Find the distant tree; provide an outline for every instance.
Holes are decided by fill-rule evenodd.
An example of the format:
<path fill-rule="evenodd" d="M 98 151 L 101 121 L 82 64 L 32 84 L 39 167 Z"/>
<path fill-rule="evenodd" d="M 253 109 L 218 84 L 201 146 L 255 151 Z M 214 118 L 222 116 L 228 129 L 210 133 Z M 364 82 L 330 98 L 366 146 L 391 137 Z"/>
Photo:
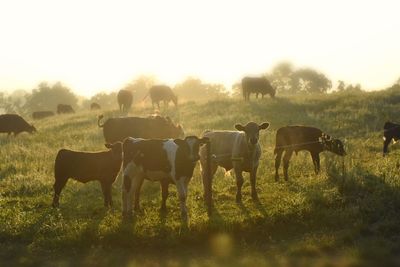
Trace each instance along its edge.
<path fill-rule="evenodd" d="M 224 85 L 220 84 L 210 84 L 204 83 L 198 78 L 189 77 L 181 83 L 176 85 L 174 89 L 176 94 L 180 99 L 187 100 L 211 100 L 217 98 L 228 97 L 229 94 Z"/>
<path fill-rule="evenodd" d="M 114 109 L 118 106 L 116 101 L 117 97 L 117 92 L 106 93 L 104 92 L 100 92 L 93 96 L 89 99 L 85 99 L 82 104 L 83 108 L 87 111 L 89 109 L 91 104 L 95 102 L 99 104 L 103 110 Z"/>
<path fill-rule="evenodd" d="M 29 94 L 26 91 L 22 90 L 14 90 L 11 94 L 1 93 L 0 94 L 0 112 L 3 113 L 10 113 L 25 114 L 27 113 L 24 108 L 24 105 Z"/>
<path fill-rule="evenodd" d="M 340 80 L 338 82 L 337 91 L 339 91 L 340 92 L 345 90 L 345 85 L 344 81 Z"/>
<path fill-rule="evenodd" d="M 231 88 L 231 93 L 232 97 L 236 98 L 238 97 L 242 97 L 242 89 L 241 82 L 237 82 L 233 84 Z"/>
<path fill-rule="evenodd" d="M 350 92 L 359 92 L 363 90 L 361 90 L 361 86 L 360 84 L 356 84 L 355 86 L 351 84 L 349 84 L 345 89 L 345 91 Z"/>
<path fill-rule="evenodd" d="M 155 85 L 157 81 L 155 77 L 153 76 L 145 75 L 141 75 L 133 80 L 133 81 L 129 83 L 121 89 L 130 90 L 133 94 L 133 102 L 136 103 L 141 102 L 148 92 L 149 88 L 154 85 Z"/>
<path fill-rule="evenodd" d="M 60 82 L 58 82 L 51 86 L 46 82 L 41 82 L 32 92 L 27 98 L 24 108 L 29 112 L 41 110 L 50 110 L 55 111 L 58 104 L 67 104 L 71 105 L 75 109 L 77 106 L 78 98 L 69 88 L 65 86 Z"/>
<path fill-rule="evenodd" d="M 310 68 L 304 68 L 295 71 L 292 76 L 292 79 L 298 83 L 297 87 L 295 91 L 299 92 L 316 93 L 326 93 L 330 88 L 331 90 L 332 85 L 331 81 L 323 74 L 316 71 Z"/>
<path fill-rule="evenodd" d="M 287 62 L 281 62 L 274 67 L 269 75 L 267 74 L 268 78 L 271 83 L 272 86 L 280 93 L 292 93 L 294 88 L 297 88 L 297 82 L 296 84 L 294 80 L 293 82 L 293 77 L 294 69 L 291 63 Z"/>

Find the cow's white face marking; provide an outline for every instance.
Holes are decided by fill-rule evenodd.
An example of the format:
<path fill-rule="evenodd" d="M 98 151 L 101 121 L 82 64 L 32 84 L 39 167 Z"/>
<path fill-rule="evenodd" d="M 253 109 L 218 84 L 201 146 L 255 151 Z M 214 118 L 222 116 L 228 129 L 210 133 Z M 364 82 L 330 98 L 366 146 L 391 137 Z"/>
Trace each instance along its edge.
<path fill-rule="evenodd" d="M 171 168 L 170 176 L 173 180 L 175 183 L 176 179 L 175 175 L 176 171 L 175 160 L 176 156 L 176 152 L 178 148 L 178 145 L 172 139 L 168 139 L 170 140 L 165 141 L 163 145 L 163 149 L 166 151 L 168 160 L 170 164 Z"/>

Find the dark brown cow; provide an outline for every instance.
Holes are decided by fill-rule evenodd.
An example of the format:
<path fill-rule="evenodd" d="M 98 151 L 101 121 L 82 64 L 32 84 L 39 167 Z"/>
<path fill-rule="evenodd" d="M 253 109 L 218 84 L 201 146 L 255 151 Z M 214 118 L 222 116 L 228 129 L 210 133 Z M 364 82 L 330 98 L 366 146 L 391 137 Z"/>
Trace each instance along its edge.
<path fill-rule="evenodd" d="M 74 109 L 70 106 L 72 105 L 64 104 L 58 104 L 57 107 L 57 114 L 66 114 L 75 113 Z"/>
<path fill-rule="evenodd" d="M 135 117 L 113 118 L 107 119 L 102 125 L 100 122 L 103 117 L 101 114 L 98 121 L 98 126 L 103 128 L 103 132 L 106 142 L 111 143 L 118 141 L 123 141 L 125 138 L 130 137 L 153 139 L 178 138 L 185 136 L 182 128 L 179 124 L 175 125 L 169 117 L 155 116 L 151 116 L 147 118 Z"/>
<path fill-rule="evenodd" d="M 48 117 L 53 116 L 56 114 L 52 111 L 36 111 L 32 113 L 32 118 L 35 119 L 42 119 Z"/>
<path fill-rule="evenodd" d="M 55 177 L 54 190 L 53 207 L 59 206 L 59 198 L 62 190 L 69 178 L 85 183 L 96 180 L 100 181 L 104 197 L 104 206 L 112 206 L 111 188 L 120 170 L 122 162 L 122 142 L 117 142 L 113 144 L 106 144 L 105 146 L 112 150 L 97 152 L 83 152 L 64 149 L 59 150 L 55 162 Z"/>
<path fill-rule="evenodd" d="M 9 136 L 12 132 L 15 136 L 22 132 L 26 132 L 31 133 L 36 132 L 36 128 L 32 125 L 28 123 L 20 116 L 16 114 L 2 114 L 4 115 L 0 115 L 0 133 L 8 133 Z"/>
<path fill-rule="evenodd" d="M 265 94 L 269 94 L 272 98 L 274 97 L 276 92 L 269 82 L 265 77 L 244 77 L 242 80 L 242 88 L 243 96 L 246 101 L 250 101 L 250 96 L 251 92 L 256 94 L 256 98 L 258 98 L 258 94 L 261 94 L 262 98 L 263 98 Z"/>
<path fill-rule="evenodd" d="M 344 144 L 338 139 L 333 139 L 328 135 L 324 134 L 320 129 L 312 127 L 302 126 L 287 126 L 279 129 L 276 134 L 276 143 L 274 153 L 276 155 L 275 160 L 275 168 L 276 172 L 275 179 L 278 182 L 279 178 L 278 170 L 280 166 L 282 154 L 285 152 L 283 159 L 283 167 L 285 180 L 288 180 L 288 172 L 289 162 L 293 152 L 298 152 L 303 150 L 310 151 L 313 162 L 316 175 L 320 170 L 320 160 L 319 153 L 326 150 L 341 156 L 345 156 Z"/>
<path fill-rule="evenodd" d="M 90 109 L 91 110 L 100 110 L 101 108 L 101 107 L 98 103 L 94 102 L 92 104 L 91 102 Z"/>
<path fill-rule="evenodd" d="M 177 97 L 169 86 L 161 85 L 154 85 L 156 86 L 152 86 L 149 90 L 149 94 L 152 102 L 153 109 L 156 103 L 159 110 L 160 108 L 159 102 L 162 101 L 164 102 L 164 107 L 167 107 L 169 102 L 172 101 L 176 107 L 178 103 L 178 101 Z"/>
<path fill-rule="evenodd" d="M 119 106 L 120 111 L 124 112 L 128 112 L 130 110 L 133 100 L 133 96 L 131 91 L 122 89 L 118 93 L 117 98 Z"/>

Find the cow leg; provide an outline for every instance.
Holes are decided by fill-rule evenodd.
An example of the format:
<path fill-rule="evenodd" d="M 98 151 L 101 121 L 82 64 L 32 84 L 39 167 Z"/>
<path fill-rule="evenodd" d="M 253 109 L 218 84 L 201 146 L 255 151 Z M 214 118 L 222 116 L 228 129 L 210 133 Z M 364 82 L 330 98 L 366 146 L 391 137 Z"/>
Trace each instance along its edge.
<path fill-rule="evenodd" d="M 215 174 L 218 167 L 219 166 L 214 163 L 211 163 L 210 169 L 211 168 L 209 175 L 207 172 L 207 168 L 206 163 L 201 162 L 201 172 L 203 183 L 204 195 L 204 199 L 208 208 L 210 208 L 212 204 L 212 184 L 213 178 Z"/>
<path fill-rule="evenodd" d="M 258 93 L 256 93 L 256 99 L 258 99 Z"/>
<path fill-rule="evenodd" d="M 318 153 L 311 153 L 312 160 L 314 165 L 315 174 L 318 174 L 320 170 L 320 158 Z"/>
<path fill-rule="evenodd" d="M 141 178 L 137 180 L 137 184 L 135 184 L 136 190 L 135 188 L 134 195 L 134 210 L 138 212 L 140 209 L 139 198 L 140 200 L 140 194 L 141 188 L 144 180 L 145 179 Z"/>
<path fill-rule="evenodd" d="M 387 153 L 388 155 L 389 150 L 388 152 L 388 146 L 391 141 L 392 138 L 388 139 L 390 138 L 386 138 L 384 141 L 383 146 L 383 155 L 384 157 Z"/>
<path fill-rule="evenodd" d="M 251 190 L 251 194 L 252 198 L 254 201 L 258 201 L 258 195 L 256 189 L 256 177 L 258 166 L 255 166 L 251 172 L 250 173 Z"/>
<path fill-rule="evenodd" d="M 52 206 L 54 207 L 58 207 L 59 205 L 59 197 L 61 192 L 63 188 L 66 184 L 68 180 L 68 178 L 66 177 L 57 177 L 53 187 L 54 189 L 54 194 Z"/>
<path fill-rule="evenodd" d="M 130 176 L 125 174 L 123 178 L 122 193 L 122 213 L 124 217 L 130 215 L 131 209 L 131 204 L 129 204 L 129 198 L 132 185 L 132 180 Z"/>
<path fill-rule="evenodd" d="M 112 206 L 111 191 L 111 184 L 108 182 L 106 182 L 102 181 L 101 184 L 102 191 L 103 193 L 104 201 L 104 205 L 105 207 Z"/>
<path fill-rule="evenodd" d="M 290 158 L 292 157 L 293 151 L 294 150 L 287 150 L 286 149 L 285 154 L 283 158 L 284 170 L 284 177 L 287 182 L 288 180 L 288 170 Z"/>
<path fill-rule="evenodd" d="M 164 211 L 166 210 L 166 201 L 168 197 L 168 193 L 169 181 L 167 179 L 163 179 L 165 180 L 162 180 L 160 184 L 161 184 L 162 196 L 161 210 Z"/>
<path fill-rule="evenodd" d="M 242 198 L 241 189 L 242 191 L 242 186 L 244 182 L 243 176 L 242 174 L 242 170 L 239 170 L 235 168 L 234 173 L 235 171 L 235 175 L 237 186 L 236 202 L 239 203 L 241 202 Z"/>
<path fill-rule="evenodd" d="M 281 163 L 282 153 L 283 155 L 283 151 L 284 150 L 280 149 L 276 151 L 275 162 L 275 181 L 278 181 L 279 179 L 279 168 Z"/>
<path fill-rule="evenodd" d="M 179 177 L 179 179 L 176 183 L 179 199 L 181 212 L 181 217 L 183 221 L 187 221 L 188 219 L 188 213 L 186 203 L 187 193 L 185 189 L 186 177 Z"/>

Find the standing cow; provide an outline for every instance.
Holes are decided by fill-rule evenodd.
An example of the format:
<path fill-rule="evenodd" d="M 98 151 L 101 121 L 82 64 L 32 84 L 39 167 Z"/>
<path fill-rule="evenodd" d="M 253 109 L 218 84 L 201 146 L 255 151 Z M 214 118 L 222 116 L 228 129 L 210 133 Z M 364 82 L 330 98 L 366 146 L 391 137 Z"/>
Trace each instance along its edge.
<path fill-rule="evenodd" d="M 155 139 L 144 139 L 126 138 L 123 144 L 123 176 L 122 204 L 123 216 L 129 216 L 133 213 L 132 206 L 132 201 L 134 198 L 134 210 L 139 210 L 139 199 L 140 189 L 144 179 L 161 182 L 162 194 L 162 203 L 161 208 L 165 210 L 169 183 L 173 183 L 176 185 L 179 198 L 182 219 L 187 221 L 187 213 L 186 200 L 188 193 L 188 184 L 192 177 L 196 163 L 199 159 L 199 147 L 208 142 L 207 138 L 200 139 L 195 136 L 189 136 L 184 139 L 169 139 L 165 140 Z"/>
<path fill-rule="evenodd" d="M 256 98 L 258 98 L 258 94 L 261 94 L 262 98 L 263 98 L 265 94 L 269 94 L 272 98 L 274 97 L 276 92 L 269 82 L 265 77 L 244 77 L 242 80 L 242 90 L 245 101 L 249 101 L 250 100 L 250 96 L 251 92 L 256 94 Z"/>
<path fill-rule="evenodd" d="M 58 104 L 57 107 L 57 114 L 66 114 L 75 113 L 75 112 L 71 106 L 72 105 L 64 104 Z"/>
<path fill-rule="evenodd" d="M 388 121 L 384 125 L 384 129 L 383 133 L 384 137 L 383 136 L 384 141 L 383 146 L 383 156 L 387 155 L 389 152 L 388 147 L 391 141 L 393 140 L 397 142 L 400 138 L 400 124 L 393 123 Z"/>
<path fill-rule="evenodd" d="M 333 139 L 328 135 L 324 134 L 320 129 L 306 126 L 287 126 L 279 129 L 276 134 L 276 143 L 274 153 L 276 155 L 275 160 L 275 180 L 278 181 L 279 177 L 278 170 L 280 166 L 282 154 L 285 152 L 283 159 L 284 180 L 288 180 L 288 172 L 289 162 L 293 152 L 297 152 L 305 150 L 310 152 L 314 166 L 315 174 L 319 173 L 320 169 L 320 160 L 319 153 L 326 150 L 334 153 L 343 157 L 346 154 L 343 143 L 338 139 Z"/>
<path fill-rule="evenodd" d="M 269 127 L 269 123 L 265 122 L 260 125 L 254 122 L 250 122 L 243 126 L 240 124 L 236 124 L 235 127 L 238 131 L 207 131 L 202 135 L 210 139 L 211 153 L 215 157 L 211 160 L 210 173 L 206 174 L 208 157 L 206 149 L 201 148 L 200 153 L 200 161 L 202 169 L 202 176 L 205 193 L 206 203 L 210 209 L 212 198 L 212 178 L 219 166 L 223 167 L 227 171 L 233 169 L 236 177 L 237 188 L 236 201 L 241 202 L 242 196 L 241 191 L 244 181 L 242 172 L 250 172 L 251 192 L 253 200 L 258 200 L 256 188 L 256 176 L 261 154 L 261 148 L 259 142 L 259 131 Z"/>
<path fill-rule="evenodd" d="M 0 133 L 8 133 L 9 136 L 12 132 L 15 136 L 22 132 L 26 132 L 31 133 L 36 132 L 36 128 L 32 125 L 28 123 L 20 116 L 16 114 L 2 114 L 4 115 L 0 115 Z"/>
<path fill-rule="evenodd" d="M 164 107 L 167 107 L 169 102 L 172 101 L 176 107 L 178 103 L 177 101 L 178 101 L 177 97 L 169 86 L 163 85 L 155 85 L 150 88 L 149 91 L 148 96 L 149 94 L 152 102 L 153 110 L 156 103 L 159 110 L 160 106 L 159 102 L 162 101 L 164 102 Z"/>
<path fill-rule="evenodd" d="M 118 102 L 120 111 L 124 112 L 128 112 L 130 110 L 133 100 L 133 95 L 131 91 L 122 89 L 118 92 L 117 97 Z"/>

